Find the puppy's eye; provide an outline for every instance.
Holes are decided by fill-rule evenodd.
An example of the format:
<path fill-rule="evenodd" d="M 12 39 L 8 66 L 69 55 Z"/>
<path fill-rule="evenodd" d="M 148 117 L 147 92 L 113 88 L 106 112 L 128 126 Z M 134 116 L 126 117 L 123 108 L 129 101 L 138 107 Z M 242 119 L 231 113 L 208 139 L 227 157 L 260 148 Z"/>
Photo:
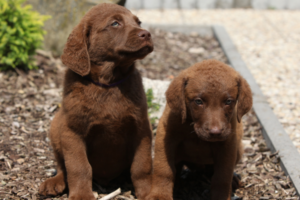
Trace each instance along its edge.
<path fill-rule="evenodd" d="M 225 102 L 226 105 L 230 105 L 233 101 L 231 99 L 227 99 Z"/>
<path fill-rule="evenodd" d="M 118 27 L 120 24 L 118 22 L 114 22 L 110 25 L 113 27 Z"/>
<path fill-rule="evenodd" d="M 138 21 L 138 22 L 139 27 L 142 23 L 141 21 Z"/>
<path fill-rule="evenodd" d="M 197 105 L 203 105 L 203 101 L 200 99 L 196 99 L 194 100 Z"/>

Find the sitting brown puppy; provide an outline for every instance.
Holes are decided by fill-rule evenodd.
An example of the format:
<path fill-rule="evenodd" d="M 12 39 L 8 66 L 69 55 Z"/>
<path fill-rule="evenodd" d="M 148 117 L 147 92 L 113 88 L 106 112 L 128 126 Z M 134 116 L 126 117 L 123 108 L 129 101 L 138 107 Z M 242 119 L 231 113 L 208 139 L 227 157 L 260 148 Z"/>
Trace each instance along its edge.
<path fill-rule="evenodd" d="M 216 60 L 208 60 L 196 64 L 182 72 L 178 77 L 173 80 L 166 93 L 167 105 L 161 118 L 158 126 L 156 138 L 151 192 L 146 199 L 153 200 L 171 200 L 176 170 L 178 171 L 182 163 L 195 168 L 200 168 L 206 165 L 212 165 L 214 173 L 212 178 L 211 187 L 211 200 L 230 200 L 232 179 L 235 166 L 242 156 L 243 150 L 241 140 L 243 133 L 243 127 L 241 121 L 242 116 L 249 111 L 252 105 L 252 96 L 250 88 L 247 82 L 232 68 Z"/>
<path fill-rule="evenodd" d="M 68 185 L 70 199 L 95 199 L 92 192 L 92 178 L 100 184 L 106 184 L 126 170 L 130 170 L 137 197 L 142 200 L 151 189 L 151 130 L 148 119 L 146 98 L 143 88 L 141 77 L 134 64 L 135 60 L 143 58 L 153 50 L 153 45 L 150 33 L 140 28 L 140 20 L 124 7 L 113 4 L 101 4 L 92 8 L 70 34 L 62 56 L 62 62 L 70 69 L 66 70 L 62 106 L 52 122 L 50 130 L 50 137 L 57 163 L 57 175 L 41 184 L 38 194 L 45 195 L 56 195 L 62 193 Z"/>

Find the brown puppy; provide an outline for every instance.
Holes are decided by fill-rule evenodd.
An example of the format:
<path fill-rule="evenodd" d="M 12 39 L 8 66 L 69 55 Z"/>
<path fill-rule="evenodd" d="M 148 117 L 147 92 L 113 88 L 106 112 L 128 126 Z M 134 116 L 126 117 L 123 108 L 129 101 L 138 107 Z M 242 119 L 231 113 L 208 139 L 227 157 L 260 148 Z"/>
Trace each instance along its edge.
<path fill-rule="evenodd" d="M 50 134 L 51 142 L 57 162 L 57 175 L 45 181 L 39 188 L 39 195 L 58 195 L 68 186 L 70 199 L 95 199 L 92 192 L 92 177 L 100 184 L 106 184 L 126 170 L 130 170 L 137 197 L 142 200 L 151 189 L 151 131 L 148 119 L 146 97 L 143 89 L 141 77 L 134 65 L 134 61 L 143 58 L 153 50 L 153 46 L 150 33 L 140 28 L 140 20 L 124 7 L 113 4 L 101 4 L 94 7 L 84 16 L 79 25 L 75 27 L 68 39 L 62 57 L 62 61 L 68 68 L 65 77 L 62 106 L 51 123 Z"/>
<path fill-rule="evenodd" d="M 151 194 L 145 199 L 154 200 L 171 200 L 176 170 L 178 166 L 183 163 L 189 166 L 203 167 L 205 165 L 213 165 L 214 174 L 212 178 L 211 195 L 211 200 L 230 200 L 231 190 L 231 184 L 235 165 L 241 158 L 243 151 L 241 140 L 243 132 L 241 117 L 250 110 L 252 103 L 252 96 L 250 88 L 246 81 L 232 68 L 216 60 L 208 60 L 196 64 L 182 72 L 178 77 L 173 80 L 166 93 L 167 105 L 158 126 L 156 139 Z"/>

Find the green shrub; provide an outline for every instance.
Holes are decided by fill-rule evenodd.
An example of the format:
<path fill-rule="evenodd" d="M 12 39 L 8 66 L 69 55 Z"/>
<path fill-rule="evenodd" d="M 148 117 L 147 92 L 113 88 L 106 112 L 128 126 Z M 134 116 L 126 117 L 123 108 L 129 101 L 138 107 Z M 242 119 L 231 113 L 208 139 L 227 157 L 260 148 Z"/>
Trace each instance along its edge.
<path fill-rule="evenodd" d="M 25 0 L 0 0 L 0 70 L 5 70 L 13 68 L 18 67 L 22 68 L 26 70 L 35 68 L 32 57 L 30 57 L 34 54 L 36 49 L 41 46 L 45 32 L 43 29 L 44 21 L 51 17 L 47 16 L 41 16 L 38 12 L 32 11 L 31 5 L 25 5 L 23 8 L 22 5 Z"/>
<path fill-rule="evenodd" d="M 147 90 L 146 93 L 147 102 L 148 108 L 148 114 L 150 117 L 150 114 L 154 112 L 159 110 L 160 106 L 158 103 L 153 103 L 154 96 L 153 95 L 153 91 L 151 88 Z M 157 119 L 157 117 L 152 117 L 154 118 L 150 118 L 151 125 L 152 124 L 156 123 L 155 122 L 155 119 Z"/>

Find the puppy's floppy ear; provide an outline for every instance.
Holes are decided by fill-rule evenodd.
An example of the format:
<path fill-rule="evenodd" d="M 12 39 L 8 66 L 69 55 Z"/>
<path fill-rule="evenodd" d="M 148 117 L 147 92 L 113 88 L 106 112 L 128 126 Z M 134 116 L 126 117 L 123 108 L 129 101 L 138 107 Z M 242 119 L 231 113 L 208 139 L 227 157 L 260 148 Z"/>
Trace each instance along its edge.
<path fill-rule="evenodd" d="M 88 28 L 84 22 L 83 20 L 82 22 L 75 27 L 69 36 L 62 55 L 61 57 L 62 63 L 79 75 L 84 76 L 88 75 L 90 71 L 90 60 L 89 55 L 87 49 L 87 37 L 89 32 Z"/>
<path fill-rule="evenodd" d="M 238 81 L 238 91 L 239 89 L 238 97 L 237 114 L 237 118 L 238 122 L 240 122 L 243 115 L 245 114 L 251 109 L 252 105 L 252 93 L 249 85 L 245 79 L 243 77 L 239 76 Z"/>
<path fill-rule="evenodd" d="M 167 91 L 166 92 L 166 96 L 167 102 L 173 112 L 181 114 L 182 119 L 182 123 L 184 123 L 186 119 L 186 112 L 185 93 L 185 87 L 187 83 L 187 79 L 182 73 L 172 81 Z"/>

